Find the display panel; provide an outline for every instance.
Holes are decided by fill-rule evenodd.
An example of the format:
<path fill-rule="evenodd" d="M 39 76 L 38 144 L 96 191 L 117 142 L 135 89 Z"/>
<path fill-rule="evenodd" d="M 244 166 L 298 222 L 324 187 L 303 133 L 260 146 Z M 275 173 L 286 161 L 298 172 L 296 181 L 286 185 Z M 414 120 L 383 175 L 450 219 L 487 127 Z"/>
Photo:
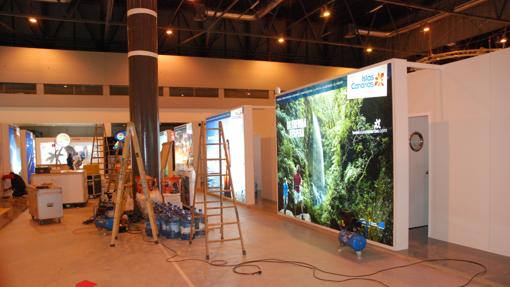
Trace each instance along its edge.
<path fill-rule="evenodd" d="M 241 202 L 246 203 L 246 188 L 245 165 L 244 121 L 243 108 L 239 108 L 207 119 L 206 128 L 218 128 L 220 120 L 222 122 L 224 133 L 229 147 L 231 163 L 231 173 L 236 199 Z M 207 164 L 208 173 L 225 173 L 226 167 L 225 161 L 217 161 L 209 160 Z M 218 145 L 207 145 L 207 158 L 219 158 L 221 149 L 222 154 L 222 158 L 224 158 L 223 149 Z M 218 143 L 219 139 L 218 130 L 208 130 L 206 140 L 207 144 Z M 208 177 L 208 183 L 209 187 L 216 187 L 220 186 L 220 177 Z M 224 190 L 229 188 L 227 177 L 222 177 Z M 226 193 L 225 195 L 230 197 L 230 194 Z"/>
<path fill-rule="evenodd" d="M 287 93 L 277 98 L 277 106 L 278 204 L 278 211 L 283 214 L 338 230 L 342 226 L 350 226 L 354 221 L 361 225 L 367 239 L 392 246 L 393 242 L 393 157 L 391 67 L 387 64 Z"/>
<path fill-rule="evenodd" d="M 174 128 L 175 139 L 174 143 L 175 149 L 175 160 L 176 170 L 184 170 L 193 165 L 193 133 L 192 122 L 184 125 L 178 126 Z"/>
<path fill-rule="evenodd" d="M 36 138 L 37 152 L 37 165 L 66 164 L 68 153 L 72 153 L 75 160 L 80 162 L 79 166 L 90 163 L 92 146 L 92 138 L 71 138 L 70 144 L 66 147 L 62 148 L 57 146 L 54 138 Z"/>
<path fill-rule="evenodd" d="M 36 157 L 35 153 L 35 149 L 34 145 L 35 141 L 33 133 L 29 131 L 26 131 L 25 135 L 26 139 L 25 138 L 26 148 L 26 157 L 27 171 L 27 175 L 28 183 L 29 181 L 30 183 L 31 175 L 35 173 L 35 167 L 36 165 L 35 161 Z"/>
<path fill-rule="evenodd" d="M 21 174 L 22 166 L 21 158 L 20 141 L 20 132 L 19 128 L 15 127 L 9 126 L 8 130 L 9 134 L 9 141 L 10 163 L 10 167 L 11 171 L 19 175 Z"/>

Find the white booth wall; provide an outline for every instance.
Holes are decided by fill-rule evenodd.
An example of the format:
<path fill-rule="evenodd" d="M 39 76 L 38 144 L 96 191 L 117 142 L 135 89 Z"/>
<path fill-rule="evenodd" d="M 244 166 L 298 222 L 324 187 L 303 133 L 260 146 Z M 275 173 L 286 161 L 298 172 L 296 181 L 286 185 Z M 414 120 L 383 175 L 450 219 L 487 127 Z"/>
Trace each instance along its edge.
<path fill-rule="evenodd" d="M 258 139 L 259 143 L 259 150 L 260 156 L 255 158 L 255 163 L 256 167 L 259 162 L 260 168 L 258 179 L 260 182 L 261 198 L 266 200 L 277 201 L 277 184 L 274 176 L 277 172 L 276 159 L 276 116 L 274 107 L 252 107 L 253 119 L 253 131 L 254 137 Z"/>
<path fill-rule="evenodd" d="M 503 255 L 510 256 L 510 186 L 508 177 L 510 173 L 510 134 L 508 126 L 510 119 L 510 95 L 507 85 L 510 75 L 510 48 L 500 51 L 444 65 L 441 71 L 433 70 L 424 70 L 408 74 L 409 102 L 409 115 L 428 114 L 430 123 L 430 189 L 429 236 L 438 239 Z"/>

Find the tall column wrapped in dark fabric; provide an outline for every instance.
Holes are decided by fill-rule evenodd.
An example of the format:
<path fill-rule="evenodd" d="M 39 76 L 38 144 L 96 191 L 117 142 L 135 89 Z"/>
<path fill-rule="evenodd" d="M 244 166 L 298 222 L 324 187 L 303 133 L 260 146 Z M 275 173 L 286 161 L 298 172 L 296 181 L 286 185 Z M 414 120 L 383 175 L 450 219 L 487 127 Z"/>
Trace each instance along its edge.
<path fill-rule="evenodd" d="M 159 181 L 159 124 L 158 101 L 158 81 L 157 26 L 157 0 L 127 0 L 127 23 L 128 45 L 129 77 L 129 97 L 130 119 L 135 125 L 137 132 L 146 171 L 146 174 L 155 178 Z M 135 161 L 133 160 L 133 170 L 136 176 L 138 174 Z"/>

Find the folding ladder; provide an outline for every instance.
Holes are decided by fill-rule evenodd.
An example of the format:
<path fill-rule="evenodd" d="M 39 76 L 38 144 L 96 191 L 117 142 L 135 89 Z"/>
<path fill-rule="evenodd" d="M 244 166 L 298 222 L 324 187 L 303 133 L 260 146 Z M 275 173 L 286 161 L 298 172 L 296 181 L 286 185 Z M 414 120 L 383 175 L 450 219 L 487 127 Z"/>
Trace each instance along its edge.
<path fill-rule="evenodd" d="M 205 221 L 205 236 L 206 260 L 209 260 L 209 244 L 214 243 L 221 243 L 229 241 L 240 241 L 243 255 L 246 255 L 246 252 L 241 231 L 241 227 L 234 188 L 231 175 L 231 161 L 229 151 L 228 143 L 225 138 L 222 122 L 220 121 L 217 128 L 206 128 L 205 122 L 201 122 L 200 127 L 199 147 L 195 189 L 193 196 L 191 228 L 189 243 L 191 244 L 196 231 L 194 227 L 195 217 L 198 216 Z M 225 238 L 224 234 L 225 230 L 225 226 L 237 225 L 238 237 Z M 217 133 L 217 142 L 207 142 L 206 139 L 208 130 Z M 235 220 L 231 221 L 225 221 L 225 210 L 234 210 L 235 214 Z M 212 163 L 217 164 L 218 168 L 217 172 L 212 173 L 208 171 L 208 163 Z M 210 239 L 211 231 L 220 230 L 220 239 Z M 214 157 L 209 157 L 207 150 L 208 145 L 211 149 L 218 148 L 217 153 Z M 216 186 L 209 186 L 208 179 L 218 179 L 213 181 L 220 184 Z M 197 205 L 203 206 L 203 214 L 197 214 Z M 197 201 L 197 193 L 202 192 L 202 201 Z M 216 195 L 216 199 L 207 198 L 209 194 Z M 213 218 L 219 218 L 219 222 L 209 222 Z M 230 200 L 225 202 L 225 198 L 230 194 Z"/>

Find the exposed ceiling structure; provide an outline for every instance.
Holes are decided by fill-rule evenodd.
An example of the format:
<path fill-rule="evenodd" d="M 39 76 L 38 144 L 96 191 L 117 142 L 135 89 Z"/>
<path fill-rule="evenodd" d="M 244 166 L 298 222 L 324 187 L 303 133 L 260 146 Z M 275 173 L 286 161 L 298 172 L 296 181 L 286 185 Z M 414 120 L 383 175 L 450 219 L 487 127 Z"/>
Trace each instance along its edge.
<path fill-rule="evenodd" d="M 449 61 L 474 55 L 479 48 L 495 49 L 504 47 L 510 20 L 510 0 L 323 0 L 317 1 L 295 0 L 166 0 L 158 2 L 159 54 L 165 54 L 225 58 L 252 59 L 351 67 L 357 67 L 394 57 L 433 62 L 430 57 L 442 53 L 450 55 L 440 61 Z M 126 0 L 0 0 L 0 45 L 97 51 L 125 52 L 127 48 L 126 17 Z M 466 49 L 475 50 L 468 53 L 459 52 Z"/>

